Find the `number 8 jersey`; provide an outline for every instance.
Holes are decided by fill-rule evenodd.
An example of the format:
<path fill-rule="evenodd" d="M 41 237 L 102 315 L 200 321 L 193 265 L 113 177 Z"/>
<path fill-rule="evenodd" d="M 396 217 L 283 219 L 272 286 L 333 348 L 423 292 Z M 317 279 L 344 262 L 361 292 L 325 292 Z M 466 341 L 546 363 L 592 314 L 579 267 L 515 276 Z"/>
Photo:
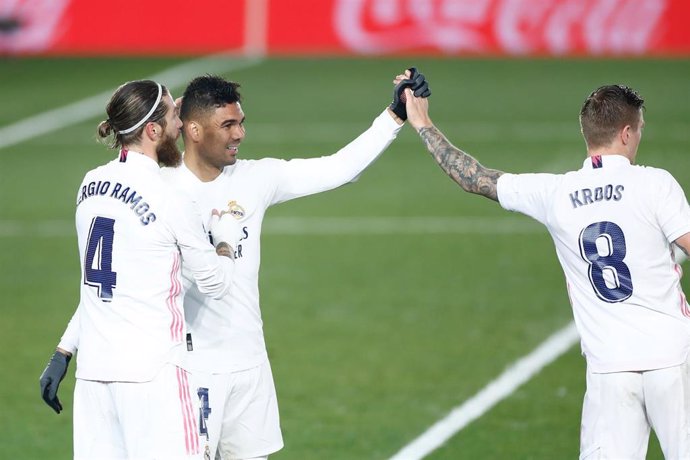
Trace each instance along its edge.
<path fill-rule="evenodd" d="M 651 370 L 678 365 L 684 362 L 690 349 L 690 310 L 680 284 L 681 268 L 674 262 L 672 242 L 690 231 L 690 209 L 682 188 L 667 171 L 655 168 L 631 165 L 626 157 L 615 155 L 587 157 L 582 169 L 564 174 L 504 174 L 499 178 L 497 186 L 499 202 L 505 209 L 524 213 L 545 225 L 552 236 L 558 257 L 564 272 L 576 324 L 581 337 L 581 345 L 590 370 L 596 373 Z"/>

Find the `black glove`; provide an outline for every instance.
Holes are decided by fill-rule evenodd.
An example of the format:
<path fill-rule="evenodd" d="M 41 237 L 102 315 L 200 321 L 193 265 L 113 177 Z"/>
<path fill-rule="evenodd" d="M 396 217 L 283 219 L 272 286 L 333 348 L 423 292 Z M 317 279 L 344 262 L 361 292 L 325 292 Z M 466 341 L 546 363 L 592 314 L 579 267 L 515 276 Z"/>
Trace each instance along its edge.
<path fill-rule="evenodd" d="M 404 121 L 407 119 L 407 114 L 405 105 L 406 101 L 406 97 L 404 91 L 406 88 L 410 88 L 416 97 L 429 97 L 431 92 L 423 74 L 419 73 L 415 67 L 409 68 L 410 74 L 409 78 L 400 81 L 394 88 L 393 100 L 389 107 L 396 115 Z"/>
<path fill-rule="evenodd" d="M 420 73 L 418 73 L 414 67 L 410 69 L 412 73 L 412 79 L 414 83 L 411 88 L 413 92 L 414 96 L 419 97 L 426 98 L 431 95 L 431 91 L 427 82 L 424 75 Z"/>
<path fill-rule="evenodd" d="M 44 401 L 59 414 L 63 408 L 57 396 L 58 388 L 66 373 L 71 356 L 66 355 L 58 351 L 56 351 L 51 358 L 48 364 L 42 374 L 39 381 L 40 383 L 41 394 Z"/>

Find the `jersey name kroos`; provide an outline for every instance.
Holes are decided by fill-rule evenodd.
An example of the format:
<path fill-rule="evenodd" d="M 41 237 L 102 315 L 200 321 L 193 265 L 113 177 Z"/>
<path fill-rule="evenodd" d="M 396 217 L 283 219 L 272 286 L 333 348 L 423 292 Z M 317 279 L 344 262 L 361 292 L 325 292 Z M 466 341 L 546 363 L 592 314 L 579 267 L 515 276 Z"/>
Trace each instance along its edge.
<path fill-rule="evenodd" d="M 95 196 L 108 196 L 120 201 L 124 204 L 129 206 L 138 217 L 142 225 L 147 225 L 156 220 L 156 214 L 150 209 L 150 205 L 144 200 L 142 195 L 138 195 L 136 191 L 127 186 L 117 182 L 111 187 L 111 181 L 92 181 L 82 187 L 80 195 L 77 202 L 77 207 L 86 199 Z"/>
<path fill-rule="evenodd" d="M 608 184 L 602 187 L 585 188 L 571 192 L 569 195 L 573 208 L 576 208 L 597 202 L 614 200 L 615 201 L 620 201 L 623 195 L 624 187 L 623 185 L 616 185 Z"/>

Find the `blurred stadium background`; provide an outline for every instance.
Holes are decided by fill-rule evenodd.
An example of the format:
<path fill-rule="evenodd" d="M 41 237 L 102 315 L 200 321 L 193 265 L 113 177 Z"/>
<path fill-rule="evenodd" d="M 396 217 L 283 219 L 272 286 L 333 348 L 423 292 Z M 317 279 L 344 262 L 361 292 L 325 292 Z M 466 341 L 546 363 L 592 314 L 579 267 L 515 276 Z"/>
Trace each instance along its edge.
<path fill-rule="evenodd" d="M 317 156 L 332 153 L 358 135 L 389 102 L 393 75 L 416 64 L 432 83 L 431 115 L 448 137 L 491 167 L 512 172 L 560 172 L 580 167 L 585 150 L 576 121 L 580 104 L 591 90 L 604 83 L 627 83 L 647 99 L 646 126 L 638 162 L 667 169 L 690 191 L 690 31 L 690 6 L 682 0 L 199 0 L 195 2 L 120 0 L 114 8 L 87 0 L 0 0 L 0 459 L 71 459 L 71 411 L 74 363 L 60 389 L 65 412 L 57 416 L 40 399 L 37 380 L 78 301 L 79 269 L 73 220 L 75 191 L 84 173 L 113 155 L 95 141 L 95 127 L 114 88 L 126 80 L 155 77 L 179 95 L 189 79 L 203 73 L 217 73 L 242 84 L 248 132 L 240 154 L 243 158 Z M 507 213 L 488 200 L 462 193 L 436 166 L 413 131 L 406 127 L 388 151 L 352 186 L 274 207 L 266 218 L 260 285 L 266 337 L 276 380 L 286 447 L 272 459 L 390 459 L 458 406 L 468 420 L 438 448 L 405 451 L 396 458 L 467 459 L 560 459 L 577 457 L 581 401 L 584 391 L 584 363 L 572 334 L 545 359 L 520 381 L 517 362 L 570 324 L 572 318 L 562 275 L 546 231 L 526 217 Z M 656 440 L 651 441 L 649 459 L 662 458 Z M 476 403 L 477 413 L 464 412 L 468 401 Z"/>

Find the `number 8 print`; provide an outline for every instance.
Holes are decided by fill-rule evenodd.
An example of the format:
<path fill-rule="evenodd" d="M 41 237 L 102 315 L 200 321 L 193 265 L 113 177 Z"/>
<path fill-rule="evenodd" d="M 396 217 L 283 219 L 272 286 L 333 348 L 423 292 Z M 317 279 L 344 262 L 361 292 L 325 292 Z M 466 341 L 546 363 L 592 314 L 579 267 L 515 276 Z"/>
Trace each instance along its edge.
<path fill-rule="evenodd" d="M 625 237 L 621 228 L 613 222 L 604 221 L 594 223 L 584 228 L 579 237 L 579 241 L 581 256 L 589 265 L 589 279 L 596 294 L 601 299 L 610 303 L 622 302 L 630 297 L 633 292 L 633 285 L 629 268 L 623 261 L 626 255 L 626 246 Z"/>

